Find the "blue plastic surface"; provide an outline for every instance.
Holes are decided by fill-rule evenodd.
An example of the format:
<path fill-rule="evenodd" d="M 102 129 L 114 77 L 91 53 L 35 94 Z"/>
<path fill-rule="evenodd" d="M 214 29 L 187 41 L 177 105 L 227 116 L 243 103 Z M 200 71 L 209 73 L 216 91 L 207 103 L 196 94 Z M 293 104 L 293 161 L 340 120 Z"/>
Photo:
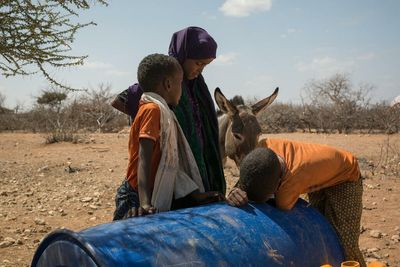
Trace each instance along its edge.
<path fill-rule="evenodd" d="M 70 267 L 85 266 L 201 266 L 317 266 L 327 263 L 338 267 L 344 258 L 341 246 L 333 229 L 323 216 L 314 209 L 308 207 L 305 201 L 300 200 L 290 212 L 281 211 L 267 204 L 248 205 L 242 208 L 231 207 L 225 204 L 217 204 L 163 213 L 140 218 L 134 218 L 100 225 L 77 232 L 66 230 L 57 230 L 47 236 L 40 244 L 33 258 L 32 266 L 66 266 Z"/>

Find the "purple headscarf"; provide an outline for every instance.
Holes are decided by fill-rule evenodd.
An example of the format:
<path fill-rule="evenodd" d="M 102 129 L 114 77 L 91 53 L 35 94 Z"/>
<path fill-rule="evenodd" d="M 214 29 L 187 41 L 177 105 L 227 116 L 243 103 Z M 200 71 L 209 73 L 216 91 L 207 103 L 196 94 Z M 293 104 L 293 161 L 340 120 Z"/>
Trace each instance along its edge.
<path fill-rule="evenodd" d="M 182 65 L 186 58 L 193 59 L 201 59 L 216 58 L 217 43 L 215 41 L 205 30 L 199 27 L 189 27 L 174 33 L 171 40 L 169 50 L 169 55 L 175 57 Z"/>
<path fill-rule="evenodd" d="M 169 48 L 169 55 L 175 57 L 182 65 L 186 58 L 193 59 L 201 59 L 216 58 L 217 43 L 203 28 L 191 26 L 174 33 L 171 40 Z M 143 92 L 138 83 L 136 83 L 128 88 L 126 91 L 129 91 L 126 104 L 129 109 L 125 112 L 133 118 L 137 115 L 140 98 Z"/>

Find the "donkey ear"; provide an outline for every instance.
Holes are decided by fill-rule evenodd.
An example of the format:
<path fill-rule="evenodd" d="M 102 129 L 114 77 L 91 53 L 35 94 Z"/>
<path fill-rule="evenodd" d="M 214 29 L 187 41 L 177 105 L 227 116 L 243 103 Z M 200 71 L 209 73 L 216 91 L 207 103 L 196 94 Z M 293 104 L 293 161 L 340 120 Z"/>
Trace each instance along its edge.
<path fill-rule="evenodd" d="M 217 87 L 215 90 L 214 95 L 215 100 L 219 108 L 222 112 L 232 116 L 238 112 L 237 108 L 222 94 L 221 90 Z"/>
<path fill-rule="evenodd" d="M 277 96 L 279 91 L 279 87 L 277 87 L 273 93 L 268 97 L 264 98 L 264 99 L 256 103 L 251 107 L 254 114 L 256 115 L 261 111 L 267 107 L 271 104 L 272 104 L 274 100 L 275 100 Z"/>

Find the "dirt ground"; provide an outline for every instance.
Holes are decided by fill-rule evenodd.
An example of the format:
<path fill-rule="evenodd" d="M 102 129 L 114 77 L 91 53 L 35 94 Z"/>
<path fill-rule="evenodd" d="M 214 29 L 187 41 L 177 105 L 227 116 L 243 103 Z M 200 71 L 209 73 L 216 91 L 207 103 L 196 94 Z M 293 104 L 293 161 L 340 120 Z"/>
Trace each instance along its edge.
<path fill-rule="evenodd" d="M 97 134 L 83 135 L 81 142 L 76 144 L 68 143 L 44 144 L 44 136 L 39 134 L 13 133 L 0 133 L 0 266 L 29 266 L 36 248 L 43 237 L 48 233 L 59 228 L 66 228 L 76 231 L 110 221 L 114 208 L 114 194 L 124 175 L 127 162 L 127 130 L 117 134 Z M 391 158 L 393 154 L 400 153 L 400 135 L 374 135 L 332 135 L 296 133 L 292 134 L 269 135 L 269 137 L 285 138 L 332 145 L 343 148 L 354 153 L 359 159 L 361 168 L 364 175 L 364 207 L 362 221 L 360 245 L 368 262 L 375 259 L 388 263 L 388 266 L 400 266 L 400 174 L 380 163 L 389 163 L 400 169 L 398 158 Z M 238 171 L 229 161 L 225 169 L 229 190 L 237 179 Z"/>

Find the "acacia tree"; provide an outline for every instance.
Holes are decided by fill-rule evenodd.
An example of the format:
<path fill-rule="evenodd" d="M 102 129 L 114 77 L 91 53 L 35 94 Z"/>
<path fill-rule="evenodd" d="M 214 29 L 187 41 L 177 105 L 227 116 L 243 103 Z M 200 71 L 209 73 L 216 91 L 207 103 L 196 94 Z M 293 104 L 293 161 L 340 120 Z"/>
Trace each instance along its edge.
<path fill-rule="evenodd" d="M 44 108 L 43 113 L 45 116 L 48 123 L 50 123 L 50 129 L 53 131 L 63 132 L 64 130 L 65 119 L 62 113 L 63 103 L 67 97 L 67 93 L 56 89 L 52 87 L 51 89 L 43 91 L 41 96 L 37 97 L 37 103 L 41 109 Z"/>
<path fill-rule="evenodd" d="M 319 120 L 323 126 L 331 129 L 335 129 L 339 131 L 339 133 L 351 131 L 357 123 L 360 109 L 369 105 L 368 93 L 372 90 L 372 86 L 367 84 L 361 84 L 358 88 L 354 88 L 349 77 L 350 75 L 338 73 L 325 80 L 314 80 L 308 83 L 304 88 L 307 98 L 304 102 L 309 105 L 314 109 L 313 112 L 308 112 L 309 117 L 306 119 L 309 121 L 318 121 L 318 117 L 322 114 L 328 115 Z"/>
<path fill-rule="evenodd" d="M 114 108 L 109 104 L 114 96 L 111 92 L 111 86 L 109 85 L 100 84 L 98 89 L 93 89 L 87 92 L 86 98 L 85 96 L 83 100 L 85 104 L 84 112 L 91 120 L 95 120 L 98 128 L 98 132 L 102 132 L 106 124 L 116 117 L 117 114 Z"/>
<path fill-rule="evenodd" d="M 74 17 L 78 17 L 78 11 L 91 8 L 89 1 L 81 0 L 0 0 L 0 71 L 5 77 L 20 75 L 30 75 L 40 72 L 52 84 L 65 89 L 74 89 L 60 83 L 49 74 L 48 67 L 64 67 L 82 65 L 84 59 L 88 56 L 75 56 L 69 54 L 76 32 L 80 29 L 89 25 L 95 25 L 94 21 L 82 24 L 74 21 Z M 91 3 L 98 2 L 105 5 L 107 4 L 105 0 L 92 0 Z"/>

